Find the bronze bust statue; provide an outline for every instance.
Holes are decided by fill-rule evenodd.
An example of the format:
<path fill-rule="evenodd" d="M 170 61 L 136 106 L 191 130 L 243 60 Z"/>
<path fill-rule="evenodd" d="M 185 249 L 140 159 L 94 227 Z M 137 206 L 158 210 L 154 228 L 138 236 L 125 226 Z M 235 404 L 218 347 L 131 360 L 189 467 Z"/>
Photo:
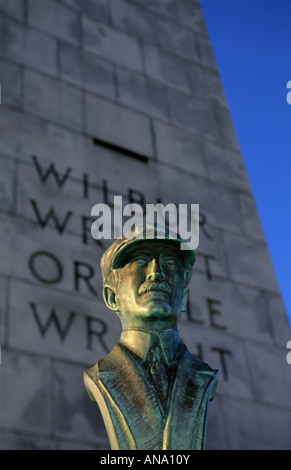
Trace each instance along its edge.
<path fill-rule="evenodd" d="M 186 243 L 179 235 L 171 237 L 168 231 L 156 225 L 152 226 L 142 225 L 129 235 L 125 235 L 114 242 L 104 254 L 101 260 L 104 287 L 103 292 L 106 305 L 117 313 L 121 320 L 122 330 L 120 339 L 109 354 L 83 373 L 85 385 L 91 399 L 99 405 L 105 423 L 112 450 L 188 450 L 203 449 L 205 444 L 208 404 L 214 398 L 219 372 L 193 357 L 180 339 L 177 325 L 181 312 L 185 310 L 189 291 L 189 284 L 196 255 L 194 249 L 180 250 L 180 243 Z"/>

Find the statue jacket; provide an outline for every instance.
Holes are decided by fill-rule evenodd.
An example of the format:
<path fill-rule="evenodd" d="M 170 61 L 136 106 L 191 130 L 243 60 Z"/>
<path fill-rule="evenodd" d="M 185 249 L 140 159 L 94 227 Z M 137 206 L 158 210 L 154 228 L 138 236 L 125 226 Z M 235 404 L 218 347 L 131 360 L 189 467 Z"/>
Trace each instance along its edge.
<path fill-rule="evenodd" d="M 196 359 L 192 356 L 185 345 L 181 343 L 174 376 L 169 394 L 166 410 L 162 408 L 154 388 L 138 356 L 122 343 L 118 342 L 109 354 L 95 365 L 84 372 L 84 383 L 91 399 L 99 405 L 107 431 L 112 450 L 199 450 L 205 447 L 208 405 L 214 396 L 218 378 L 218 371 L 210 368 L 207 364 Z"/>

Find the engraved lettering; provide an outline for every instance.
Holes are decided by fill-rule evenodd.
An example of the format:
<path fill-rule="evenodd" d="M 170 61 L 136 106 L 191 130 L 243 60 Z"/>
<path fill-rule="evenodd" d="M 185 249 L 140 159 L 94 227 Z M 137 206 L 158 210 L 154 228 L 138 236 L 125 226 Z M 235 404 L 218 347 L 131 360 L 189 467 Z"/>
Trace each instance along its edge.
<path fill-rule="evenodd" d="M 65 217 L 63 221 L 61 222 L 59 221 L 57 216 L 56 215 L 53 207 L 50 207 L 49 211 L 47 213 L 44 217 L 42 217 L 39 211 L 36 201 L 31 199 L 30 201 L 36 217 L 38 224 L 43 228 L 45 228 L 49 222 L 50 218 L 52 220 L 60 235 L 63 233 L 72 214 L 71 210 L 67 212 Z"/>
<path fill-rule="evenodd" d="M 226 328 L 227 327 L 216 322 L 216 320 L 217 316 L 221 316 L 221 311 L 214 307 L 216 306 L 220 306 L 221 304 L 221 302 L 217 300 L 213 299 L 207 298 L 208 309 L 210 317 L 210 322 L 212 327 L 219 329 L 225 330 Z"/>
<path fill-rule="evenodd" d="M 106 353 L 108 353 L 109 349 L 106 344 L 103 338 L 104 335 L 107 331 L 107 327 L 106 323 L 99 319 L 97 319 L 93 317 L 88 316 L 86 317 L 87 333 L 87 347 L 90 351 L 92 348 L 92 337 L 97 337 L 101 345 Z M 98 330 L 94 329 L 93 325 L 100 328 Z"/>
<path fill-rule="evenodd" d="M 29 302 L 33 315 L 37 325 L 42 337 L 46 337 L 45 336 L 51 325 L 54 325 L 59 335 L 62 343 L 64 341 L 70 328 L 75 317 L 75 313 L 71 312 L 67 321 L 63 327 L 54 308 L 52 308 L 46 321 L 46 322 L 42 323 L 40 316 L 37 310 L 36 304 L 33 302 Z"/>
<path fill-rule="evenodd" d="M 84 173 L 83 174 L 83 197 L 86 199 L 90 198 L 89 197 L 88 193 L 89 187 L 88 178 L 88 174 Z"/>
<path fill-rule="evenodd" d="M 108 193 L 109 192 L 107 186 L 107 182 L 108 181 L 104 180 L 102 182 L 103 199 L 103 200 L 106 205 L 108 205 L 113 208 L 114 206 L 114 204 L 109 202 Z"/>
<path fill-rule="evenodd" d="M 136 203 L 142 206 L 142 210 L 145 211 L 145 200 L 144 196 L 140 191 L 132 189 L 128 189 L 128 198 L 129 204 L 134 203 Z"/>
<path fill-rule="evenodd" d="M 207 219 L 205 215 L 200 210 L 199 217 L 199 225 L 202 230 L 207 238 L 209 239 L 213 239 L 213 238 L 208 232 L 205 227 L 207 223 Z"/>
<path fill-rule="evenodd" d="M 192 353 L 194 357 L 195 357 L 199 360 L 201 361 L 205 360 L 203 358 L 203 350 L 202 345 L 203 344 L 199 343 L 197 345 L 197 352 L 194 354 Z"/>
<path fill-rule="evenodd" d="M 199 318 L 195 318 L 194 314 L 192 310 L 191 304 L 188 296 L 187 302 L 186 313 L 188 321 L 195 323 L 199 323 L 201 324 L 205 322 L 203 320 Z"/>
<path fill-rule="evenodd" d="M 225 358 L 228 354 L 228 356 L 232 356 L 232 355 L 231 351 L 217 347 L 212 347 L 212 351 L 217 352 L 219 355 L 220 360 L 221 364 L 222 375 L 227 382 L 228 378 L 228 370 L 226 360 Z"/>
<path fill-rule="evenodd" d="M 210 281 L 214 278 L 213 277 L 210 266 L 210 260 L 215 260 L 216 258 L 212 255 L 205 254 L 198 251 L 197 256 L 201 256 L 204 260 L 204 263 L 206 274 L 207 279 Z"/>
<path fill-rule="evenodd" d="M 89 242 L 93 240 L 93 242 L 98 244 L 103 250 L 104 248 L 104 244 L 102 240 L 98 240 L 93 237 L 92 237 L 91 233 L 92 217 L 82 216 L 81 219 L 81 229 L 82 243 L 87 245 Z"/>
<path fill-rule="evenodd" d="M 63 275 L 62 265 L 58 259 L 52 254 L 48 252 L 44 251 L 40 251 L 33 253 L 30 257 L 28 261 L 28 265 L 30 270 L 35 277 L 42 282 L 49 284 L 53 284 L 57 283 L 62 279 Z M 39 273 L 40 269 L 44 270 L 44 265 L 49 268 L 49 275 L 46 276 Z"/>
<path fill-rule="evenodd" d="M 59 187 L 62 188 L 69 175 L 72 170 L 71 168 L 67 168 L 66 172 L 61 176 L 60 175 L 58 171 L 56 169 L 53 163 L 51 164 L 50 165 L 46 171 L 42 169 L 40 165 L 36 156 L 32 156 L 33 163 L 42 182 L 43 183 L 45 183 L 50 175 L 52 174 L 53 175 L 56 182 Z"/>
<path fill-rule="evenodd" d="M 91 278 L 93 277 L 95 273 L 93 267 L 88 264 L 84 262 L 78 261 L 74 261 L 74 289 L 78 291 L 80 291 L 80 280 L 84 281 L 86 285 L 88 290 L 95 296 L 99 297 L 98 293 L 90 282 Z"/>

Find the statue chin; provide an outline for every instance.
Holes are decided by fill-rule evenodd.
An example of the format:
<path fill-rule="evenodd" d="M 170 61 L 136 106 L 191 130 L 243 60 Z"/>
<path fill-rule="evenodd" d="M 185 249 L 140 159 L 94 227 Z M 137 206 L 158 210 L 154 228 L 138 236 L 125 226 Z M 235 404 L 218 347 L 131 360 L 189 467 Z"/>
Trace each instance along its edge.
<path fill-rule="evenodd" d="M 170 306 L 166 303 L 161 300 L 153 300 L 153 299 L 147 302 L 147 308 L 143 311 L 133 316 L 131 315 L 121 317 L 123 329 L 132 327 L 137 328 L 141 328 L 153 330 L 159 330 L 171 328 L 176 328 L 180 314 L 173 312 Z"/>

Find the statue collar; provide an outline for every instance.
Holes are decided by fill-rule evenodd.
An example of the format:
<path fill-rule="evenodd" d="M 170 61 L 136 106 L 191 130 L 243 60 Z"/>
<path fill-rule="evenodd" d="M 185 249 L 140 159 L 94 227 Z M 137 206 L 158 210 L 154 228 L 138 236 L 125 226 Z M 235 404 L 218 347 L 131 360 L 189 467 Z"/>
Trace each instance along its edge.
<path fill-rule="evenodd" d="M 158 345 L 165 360 L 168 365 L 172 362 L 181 346 L 181 340 L 177 328 L 155 331 L 146 330 L 138 328 L 130 328 L 122 330 L 120 342 L 143 360 L 146 360 L 147 357 L 154 345 Z"/>

